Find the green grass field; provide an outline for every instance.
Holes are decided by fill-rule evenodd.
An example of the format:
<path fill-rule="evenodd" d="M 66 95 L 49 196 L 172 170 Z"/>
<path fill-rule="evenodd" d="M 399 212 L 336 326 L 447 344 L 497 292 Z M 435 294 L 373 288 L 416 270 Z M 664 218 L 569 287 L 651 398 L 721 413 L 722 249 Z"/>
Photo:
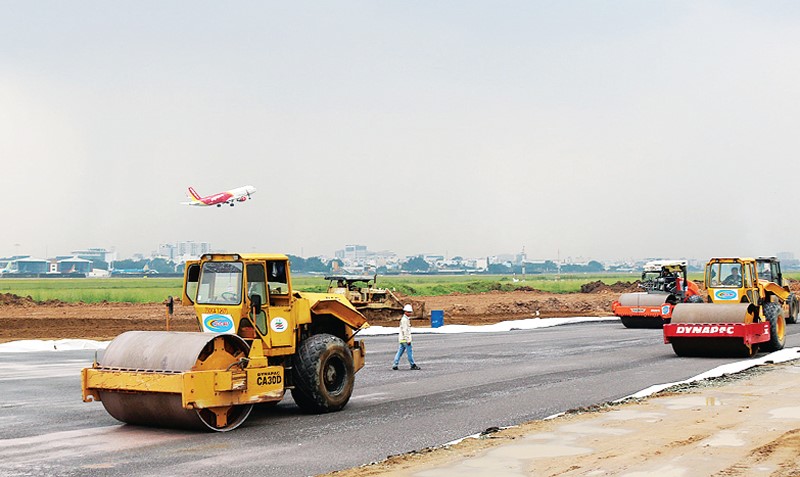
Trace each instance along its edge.
<path fill-rule="evenodd" d="M 0 293 L 9 293 L 24 297 L 28 296 L 37 301 L 41 301 L 57 299 L 66 302 L 76 302 L 95 303 L 104 301 L 140 303 L 161 302 L 168 296 L 177 296 L 181 295 L 182 279 L 178 278 L 120 278 L 86 279 L 0 279 Z"/>
<path fill-rule="evenodd" d="M 607 284 L 611 284 L 620 281 L 632 281 L 638 279 L 639 275 L 621 274 L 577 274 L 573 275 L 563 274 L 559 276 L 553 275 L 527 275 L 523 281 L 520 276 L 517 282 L 509 275 L 459 275 L 445 276 L 411 275 L 378 277 L 378 286 L 395 290 L 407 295 L 424 295 L 433 296 L 454 293 L 478 293 L 496 290 L 505 291 L 510 291 L 520 287 L 528 287 L 555 293 L 564 293 L 577 292 L 583 284 L 599 280 Z M 294 279 L 296 288 L 308 291 L 323 291 L 327 288 L 328 282 L 318 277 L 300 277 Z"/>
<path fill-rule="evenodd" d="M 29 296 L 36 301 L 59 300 L 66 302 L 76 302 L 95 303 L 104 301 L 140 303 L 161 302 L 168 296 L 180 296 L 182 284 L 181 278 L 107 278 L 103 279 L 0 279 L 0 293 L 9 293 L 23 297 Z M 514 282 L 512 277 L 496 275 L 418 276 L 411 275 L 378 277 L 378 285 L 412 296 L 427 295 L 443 295 L 453 293 L 477 293 L 495 290 L 508 291 L 521 287 L 528 287 L 555 293 L 569 293 L 579 291 L 581 285 L 599 280 L 609 285 L 619 281 L 630 282 L 639 279 L 639 274 L 629 274 L 591 274 L 529 275 L 523 280 Z M 294 288 L 300 291 L 324 291 L 329 283 L 320 276 L 294 276 L 293 281 Z M 800 279 L 800 271 L 784 274 L 793 279 Z M 701 280 L 703 274 L 690 274 L 690 279 Z"/>
<path fill-rule="evenodd" d="M 106 278 L 102 279 L 0 279 L 0 293 L 9 293 L 23 297 L 29 296 L 36 301 L 59 300 L 66 302 L 76 302 L 95 303 L 104 301 L 141 303 L 161 302 L 168 296 L 181 296 L 182 279 L 177 278 Z M 637 279 L 636 275 L 599 274 L 595 275 L 535 275 L 516 282 L 509 276 L 486 275 L 474 276 L 406 276 L 378 277 L 379 287 L 389 288 L 408 295 L 441 295 L 455 292 L 464 293 L 477 293 L 495 290 L 509 291 L 521 287 L 529 287 L 557 293 L 577 292 L 582 284 L 598 280 L 610 284 L 619 281 L 631 281 Z M 293 286 L 300 291 L 326 291 L 329 282 L 318 276 L 301 276 L 293 276 Z"/>

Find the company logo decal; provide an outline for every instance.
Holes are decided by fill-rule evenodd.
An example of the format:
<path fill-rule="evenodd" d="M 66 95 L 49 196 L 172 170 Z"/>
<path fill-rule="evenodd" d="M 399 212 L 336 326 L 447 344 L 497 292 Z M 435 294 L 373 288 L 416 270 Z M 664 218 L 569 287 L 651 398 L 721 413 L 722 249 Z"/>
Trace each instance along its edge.
<path fill-rule="evenodd" d="M 670 306 L 668 305 L 663 305 L 661 309 L 661 314 L 666 315 L 670 313 Z"/>
<path fill-rule="evenodd" d="M 270 322 L 270 328 L 275 332 L 279 333 L 284 331 L 288 329 L 288 322 L 285 318 L 279 317 L 274 317 Z"/>
<path fill-rule="evenodd" d="M 725 326 L 689 325 L 684 326 L 677 326 L 675 333 L 678 334 L 722 334 L 733 335 L 735 327 L 731 325 L 729 326 Z"/>
<path fill-rule="evenodd" d="M 230 315 L 214 314 L 203 314 L 203 325 L 205 330 L 211 332 L 227 332 L 233 330 L 233 320 Z"/>
<path fill-rule="evenodd" d="M 631 312 L 636 313 L 643 313 L 645 310 L 645 308 L 631 308 Z"/>
<path fill-rule="evenodd" d="M 734 300 L 738 298 L 738 292 L 734 290 L 716 290 L 715 293 L 715 297 L 720 300 Z"/>

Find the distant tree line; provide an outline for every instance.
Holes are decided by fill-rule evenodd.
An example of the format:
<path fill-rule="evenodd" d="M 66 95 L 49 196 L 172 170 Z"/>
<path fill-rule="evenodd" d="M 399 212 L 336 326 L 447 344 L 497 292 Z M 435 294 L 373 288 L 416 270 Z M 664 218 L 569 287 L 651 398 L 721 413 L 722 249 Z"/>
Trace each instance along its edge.
<path fill-rule="evenodd" d="M 553 261 L 548 260 L 541 263 L 525 263 L 517 265 L 506 263 L 494 263 L 489 265 L 487 272 L 490 274 L 533 274 L 560 273 L 590 273 L 603 272 L 605 268 L 602 263 L 595 261 L 591 261 L 584 265 L 576 264 L 562 264 L 560 267 Z"/>
<path fill-rule="evenodd" d="M 161 273 L 182 273 L 184 266 L 163 258 L 154 258 L 150 259 L 136 260 L 130 259 L 120 260 L 113 262 L 113 268 L 119 270 L 149 270 Z M 549 260 L 541 263 L 527 263 L 516 265 L 509 262 L 489 264 L 486 274 L 536 274 L 555 273 L 559 272 L 559 266 L 554 262 Z M 319 257 L 305 258 L 288 254 L 292 271 L 296 273 L 328 273 L 336 266 L 343 267 L 343 262 L 337 258 L 326 262 Z M 399 269 L 391 270 L 384 266 L 378 267 L 377 274 L 382 275 L 404 272 L 409 273 L 437 273 L 436 267 L 428 262 L 421 256 L 415 256 L 400 264 Z M 601 272 L 606 269 L 600 262 L 591 261 L 584 265 L 570 264 L 561 264 L 560 273 L 588 273 Z M 93 260 L 94 268 L 99 269 L 109 269 L 109 264 L 100 260 Z"/>
<path fill-rule="evenodd" d="M 326 263 L 318 257 L 303 258 L 298 256 L 288 255 L 290 261 L 290 265 L 292 272 L 301 273 L 326 273 L 330 271 L 332 266 L 332 262 L 336 259 L 330 261 Z"/>

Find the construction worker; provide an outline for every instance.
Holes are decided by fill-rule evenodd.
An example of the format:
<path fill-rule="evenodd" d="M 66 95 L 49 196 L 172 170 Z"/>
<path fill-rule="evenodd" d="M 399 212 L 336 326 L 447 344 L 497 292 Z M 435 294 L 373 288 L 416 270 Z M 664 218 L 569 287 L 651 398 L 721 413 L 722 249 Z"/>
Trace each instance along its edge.
<path fill-rule="evenodd" d="M 697 295 L 697 296 L 701 296 L 700 294 L 700 290 L 697 284 L 692 280 L 688 280 L 687 283 L 686 298 Z M 683 280 L 681 277 L 677 277 L 675 281 L 675 286 L 676 292 L 681 292 L 683 285 Z"/>
<path fill-rule="evenodd" d="M 730 275 L 724 279 L 723 284 L 728 285 L 741 286 L 742 281 L 741 280 L 741 276 L 739 272 L 739 267 L 738 266 L 731 268 L 731 275 Z"/>
<path fill-rule="evenodd" d="M 413 311 L 411 304 L 406 304 L 403 309 L 403 315 L 400 321 L 399 334 L 399 347 L 394 359 L 392 370 L 398 370 L 398 364 L 404 352 L 407 352 L 407 358 L 409 362 L 411 370 L 419 370 L 421 369 L 414 361 L 413 357 L 410 317 Z"/>

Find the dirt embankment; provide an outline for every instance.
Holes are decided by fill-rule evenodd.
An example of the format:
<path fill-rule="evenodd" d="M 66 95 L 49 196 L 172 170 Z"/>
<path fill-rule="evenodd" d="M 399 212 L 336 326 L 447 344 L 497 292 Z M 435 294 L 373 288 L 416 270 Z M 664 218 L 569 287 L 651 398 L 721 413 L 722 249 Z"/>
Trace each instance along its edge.
<path fill-rule="evenodd" d="M 24 339 L 51 339 L 78 338 L 108 340 L 127 330 L 164 330 L 166 326 L 165 306 L 159 303 L 138 304 L 105 302 L 96 304 L 68 303 L 57 300 L 41 302 L 11 294 L 0 294 L 0 342 Z M 404 297 L 414 303 L 415 309 L 424 302 L 425 319 L 429 318 L 431 310 L 444 310 L 445 324 L 461 324 L 478 325 L 518 319 L 581 316 L 611 316 L 611 304 L 622 293 L 641 291 L 637 281 L 608 284 L 598 281 L 584 284 L 579 293 L 556 294 L 526 287 L 510 292 L 494 291 L 476 294 L 463 294 L 457 293 L 441 296 L 426 296 Z M 175 305 L 175 312 L 170 321 L 170 329 L 177 331 L 197 331 L 197 323 L 192 308 Z M 395 326 L 398 317 L 383 316 L 370 321 L 374 325 Z M 800 281 L 790 280 L 790 290 L 800 294 Z M 424 322 L 420 319 L 417 326 Z"/>
<path fill-rule="evenodd" d="M 21 297 L 10 294 L 0 294 L 0 342 L 24 339 L 53 339 L 76 338 L 108 340 L 128 330 L 164 330 L 166 326 L 166 307 L 159 303 L 140 304 L 103 302 L 95 304 L 67 303 L 56 300 L 37 302 L 28 297 Z M 415 304 L 424 303 L 427 318 L 432 310 L 444 310 L 446 324 L 488 324 L 500 321 L 538 317 L 545 318 L 549 317 L 610 315 L 611 302 L 618 297 L 620 290 L 636 290 L 635 284 L 620 283 L 612 285 L 594 285 L 588 293 L 557 294 L 526 288 L 511 292 L 496 291 L 477 294 L 454 294 L 430 297 L 412 297 Z M 170 329 L 177 331 L 197 331 L 197 324 L 192 308 L 176 305 L 174 314 L 170 320 Z M 397 320 L 387 317 L 371 321 L 373 325 L 395 326 Z"/>
<path fill-rule="evenodd" d="M 68 338 L 108 340 L 125 331 L 134 330 L 164 330 L 166 326 L 166 311 L 164 305 L 157 303 L 146 304 L 114 303 L 105 302 L 96 304 L 74 303 L 66 303 L 56 300 L 36 302 L 28 297 L 20 297 L 3 293 L 0 297 L 0 342 L 28 339 L 64 339 Z M 176 306 L 175 312 L 170 321 L 170 329 L 177 331 L 197 331 L 197 323 L 192 308 Z"/>

